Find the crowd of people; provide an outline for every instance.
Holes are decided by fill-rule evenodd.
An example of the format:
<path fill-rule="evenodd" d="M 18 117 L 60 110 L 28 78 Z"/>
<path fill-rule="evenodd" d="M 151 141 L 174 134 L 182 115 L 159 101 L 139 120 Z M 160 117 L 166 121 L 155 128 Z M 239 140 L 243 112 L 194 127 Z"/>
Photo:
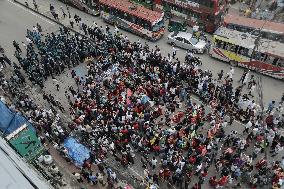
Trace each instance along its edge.
<path fill-rule="evenodd" d="M 44 36 L 44 39 L 42 36 L 39 29 L 42 27 L 37 24 L 37 26 L 34 26 L 32 30 L 27 30 L 26 43 L 23 42 L 23 46 L 26 48 L 26 52 L 25 56 L 22 56 L 22 51 L 17 42 L 13 40 L 13 44 L 16 49 L 15 56 L 23 69 L 26 73 L 28 77 L 33 83 L 38 84 L 42 89 L 44 81 L 51 75 L 53 79 L 55 75 L 61 74 L 65 69 L 69 69 L 79 64 L 82 59 L 87 55 L 90 55 L 90 52 L 93 52 L 95 48 L 86 38 L 82 38 L 78 35 L 70 35 L 68 28 L 60 28 L 60 32 L 57 34 L 51 33 Z"/>
<path fill-rule="evenodd" d="M 107 158 L 112 158 L 123 167 L 134 166 L 140 166 L 144 169 L 141 184 L 150 188 L 157 188 L 164 183 L 182 188 L 202 189 L 202 184 L 207 183 L 214 188 L 228 186 L 236 188 L 256 188 L 260 186 L 267 185 L 275 189 L 283 187 L 284 171 L 284 157 L 279 157 L 279 153 L 283 153 L 284 137 L 284 116 L 283 112 L 284 94 L 281 100 L 271 102 L 264 111 L 255 101 L 253 97 L 255 92 L 256 84 L 255 78 L 249 71 L 245 71 L 243 75 L 237 83 L 238 87 L 233 87 L 234 67 L 226 74 L 222 69 L 216 78 L 209 70 L 203 70 L 192 64 L 185 65 L 170 54 L 166 57 L 162 56 L 158 46 L 151 50 L 147 43 L 143 44 L 139 41 L 132 42 L 117 30 L 111 31 L 109 27 L 103 28 L 94 23 L 91 27 L 84 24 L 82 28 L 90 38 L 71 33 L 67 28 L 61 28 L 60 32 L 42 35 L 37 25 L 31 31 L 27 31 L 26 53 L 23 53 L 17 42 L 12 42 L 16 49 L 15 55 L 29 79 L 42 88 L 47 77 L 61 74 L 65 70 L 69 70 L 89 57 L 93 58 L 86 64 L 88 72 L 85 77 L 77 76 L 76 71 L 70 71 L 77 85 L 78 89 L 71 87 L 65 93 L 71 107 L 68 111 L 51 95 L 43 94 L 45 99 L 52 106 L 51 110 L 47 110 L 35 104 L 30 96 L 19 92 L 20 82 L 26 83 L 18 65 L 14 64 L 14 75 L 8 80 L 1 74 L 1 84 L 2 88 L 12 93 L 13 97 L 17 98 L 15 106 L 22 109 L 40 134 L 42 142 L 49 141 L 69 162 L 68 153 L 63 146 L 64 139 L 71 135 L 75 137 L 91 150 L 90 158 L 85 161 L 80 173 L 72 173 L 79 183 L 86 181 L 90 183 L 105 186 L 107 181 L 108 187 L 113 188 L 117 180 L 117 173 L 103 161 Z M 65 127 L 58 112 L 69 113 L 73 121 Z M 239 132 L 228 128 L 236 126 L 234 120 L 240 121 L 244 126 L 243 131 Z M 195 102 L 192 96 L 198 96 L 202 103 Z M 94 163 L 99 168 L 96 174 L 93 168 Z"/>

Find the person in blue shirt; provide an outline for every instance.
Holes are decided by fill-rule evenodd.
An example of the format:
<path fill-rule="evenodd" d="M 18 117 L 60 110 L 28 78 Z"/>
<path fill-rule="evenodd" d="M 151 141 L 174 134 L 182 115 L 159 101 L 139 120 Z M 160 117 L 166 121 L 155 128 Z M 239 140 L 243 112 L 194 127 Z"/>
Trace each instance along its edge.
<path fill-rule="evenodd" d="M 275 105 L 275 101 L 273 101 L 269 103 L 268 106 L 267 112 L 269 113 L 272 112 L 273 108 L 274 110 Z"/>
<path fill-rule="evenodd" d="M 91 173 L 89 176 L 89 180 L 91 181 L 93 185 L 96 185 L 98 181 L 97 178 L 97 176 Z"/>

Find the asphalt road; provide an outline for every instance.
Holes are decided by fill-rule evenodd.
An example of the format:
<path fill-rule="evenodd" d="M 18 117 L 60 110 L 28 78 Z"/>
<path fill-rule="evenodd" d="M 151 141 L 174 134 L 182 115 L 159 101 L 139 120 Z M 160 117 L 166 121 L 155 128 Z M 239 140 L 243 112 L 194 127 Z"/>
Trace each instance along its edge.
<path fill-rule="evenodd" d="M 5 48 L 7 55 L 11 57 L 14 51 L 14 47 L 12 46 L 12 42 L 14 39 L 18 41 L 25 41 L 25 36 L 27 27 L 31 29 L 36 23 L 40 24 L 45 32 L 50 32 L 58 30 L 58 25 L 52 22 L 9 0 L 0 0 L 0 44 Z M 284 91 L 284 82 L 265 76 L 260 75 L 263 79 L 263 92 L 265 104 L 272 99 L 279 101 L 281 95 Z M 70 85 L 74 85 L 74 82 L 70 80 L 66 72 L 65 74 L 57 78 L 60 85 L 60 92 L 56 92 L 53 81 L 50 78 L 46 83 L 45 91 L 54 94 L 57 99 L 62 101 L 66 100 L 62 91 Z M 227 73 L 231 67 L 227 64 L 211 58 L 207 55 L 200 55 L 203 62 L 202 68 L 210 70 L 216 75 L 222 68 Z M 49 2 L 54 6 L 60 17 L 62 16 L 60 9 L 59 11 L 60 6 L 64 6 L 61 2 L 54 0 L 38 0 L 39 10 L 46 15 L 51 16 L 49 12 Z M 84 13 L 76 9 L 69 8 L 73 17 L 75 13 L 80 16 L 85 23 L 90 24 L 95 21 L 99 25 L 107 25 L 98 17 L 94 17 Z M 147 42 L 152 48 L 156 45 L 160 46 L 161 52 L 165 55 L 172 52 L 172 47 L 166 43 L 166 33 L 163 38 L 156 42 Z M 143 171 L 140 165 L 136 165 L 122 174 L 127 174 L 127 172 L 134 174 L 143 175 Z M 232 130 L 236 130 L 240 133 L 243 129 L 243 125 L 235 121 L 232 127 L 227 127 L 226 132 L 230 132 Z M 146 41 L 130 33 L 121 30 L 125 36 L 126 34 L 130 40 L 135 41 L 139 40 L 143 43 Z M 235 80 L 239 79 L 244 70 L 240 68 L 235 68 L 235 73 L 234 78 Z M 185 51 L 181 49 L 177 52 L 177 56 L 180 60 L 184 60 Z M 69 25 L 68 19 L 59 18 L 63 24 Z M 31 6 L 32 4 L 32 0 L 27 0 Z M 139 155 L 136 161 L 140 160 Z M 82 64 L 81 67 L 85 67 Z M 24 2 L 24 0 L 19 1 Z"/>
<path fill-rule="evenodd" d="M 0 40 L 4 45 L 4 47 L 8 47 L 8 51 L 11 47 L 11 41 L 16 38 L 23 40 L 26 28 L 30 28 L 38 22 L 48 31 L 56 30 L 57 27 L 45 19 L 35 15 L 21 7 L 21 8 L 11 2 L 13 0 L 0 0 L 0 27 L 1 35 Z M 269 101 L 274 100 L 278 101 L 284 91 L 284 82 L 270 77 L 255 73 L 252 74 L 256 75 L 260 75 L 262 77 L 263 85 L 263 96 L 264 104 L 267 104 Z M 205 54 L 203 55 L 199 55 L 203 63 L 202 68 L 210 70 L 216 75 L 222 68 L 226 74 L 230 68 L 229 64 L 212 58 Z M 47 15 L 51 16 L 49 9 L 49 4 L 52 4 L 55 8 L 60 17 L 60 21 L 69 26 L 69 22 L 68 18 L 63 19 L 61 9 L 60 11 L 60 6 L 64 7 L 66 13 L 65 5 L 57 0 L 51 0 L 47 1 L 43 0 L 37 0 L 39 7 L 39 11 Z M 91 24 L 95 21 L 99 25 L 105 26 L 106 24 L 103 20 L 98 17 L 94 17 L 88 14 L 86 14 L 77 9 L 71 7 L 70 10 L 72 17 L 75 14 L 79 15 L 86 24 Z M 153 48 L 158 45 L 164 55 L 172 52 L 172 47 L 166 43 L 166 37 L 168 33 L 166 33 L 165 36 L 156 42 L 147 41 L 149 45 Z M 131 33 L 127 32 L 121 30 L 123 34 L 128 36 L 129 40 L 136 41 L 139 39 L 142 43 L 146 40 L 140 38 L 135 35 Z M 235 68 L 235 73 L 233 79 L 236 80 L 240 78 L 243 72 L 243 68 Z M 177 58 L 183 62 L 185 55 L 185 50 L 179 49 L 177 53 Z M 31 8 L 32 6 L 32 0 L 27 0 Z M 18 0 L 22 2 L 25 2 L 25 0 Z"/>
<path fill-rule="evenodd" d="M 11 41 L 15 40 L 19 42 L 26 42 L 25 37 L 26 29 L 31 28 L 38 23 L 43 26 L 45 32 L 57 31 L 58 27 L 57 24 L 54 23 L 45 18 L 42 17 L 15 3 L 11 0 L 0 0 L 0 43 L 7 53 L 9 57 L 14 54 L 14 48 Z"/>

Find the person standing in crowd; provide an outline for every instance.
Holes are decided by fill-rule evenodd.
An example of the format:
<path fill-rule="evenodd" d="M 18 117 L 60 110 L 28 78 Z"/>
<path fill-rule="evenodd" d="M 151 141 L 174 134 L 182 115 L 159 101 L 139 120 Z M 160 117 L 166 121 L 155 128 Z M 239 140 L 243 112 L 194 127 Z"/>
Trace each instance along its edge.
<path fill-rule="evenodd" d="M 34 9 L 37 11 L 39 11 L 38 8 L 38 6 L 35 0 L 33 0 Z"/>
<path fill-rule="evenodd" d="M 63 18 L 65 18 L 67 15 L 64 10 L 62 5 L 60 8 L 61 9 Z"/>
<path fill-rule="evenodd" d="M 209 71 L 190 65 L 183 67 L 173 52 L 172 59 L 163 56 L 158 45 L 152 49 L 147 43 L 133 42 L 123 35 L 113 35 L 109 28 L 97 26 L 88 26 L 75 14 L 74 18 L 83 28 L 87 28 L 86 35 L 91 36 L 94 40 L 70 32 L 65 28 L 60 28 L 59 32 L 42 35 L 37 29 L 27 31 L 27 37 L 26 52 L 21 54 L 15 43 L 15 53 L 19 62 L 19 67 L 25 72 L 26 78 L 39 87 L 44 88 L 46 79 L 58 77 L 68 69 L 72 69 L 87 59 L 95 59 L 86 63 L 86 73 L 84 77 L 73 71 L 71 72 L 76 89 L 69 85 L 65 93 L 69 103 L 62 107 L 60 100 L 55 95 L 43 93 L 44 100 L 50 108 L 46 110 L 36 104 L 30 96 L 19 92 L 19 86 L 24 84 L 21 72 L 14 65 L 12 77 L 7 81 L 4 75 L 0 73 L 1 87 L 17 98 L 16 108 L 26 113 L 27 117 L 50 143 L 56 143 L 56 148 L 67 161 L 71 162 L 63 143 L 66 138 L 70 136 L 74 137 L 91 151 L 90 158 L 85 160 L 80 173 L 73 173 L 74 178 L 81 184 L 86 180 L 90 182 L 104 184 L 103 177 L 105 176 L 109 187 L 114 187 L 118 181 L 117 171 L 108 165 L 108 160 L 113 161 L 123 169 L 127 170 L 136 166 L 144 171 L 144 184 L 155 187 L 159 183 L 163 189 L 164 182 L 179 188 L 190 185 L 194 188 L 202 188 L 205 183 L 215 188 L 220 187 L 231 187 L 241 181 L 244 187 L 273 186 L 279 183 L 284 173 L 280 161 L 272 163 L 262 156 L 267 149 L 269 156 L 276 158 L 282 153 L 284 137 L 279 131 L 283 126 L 281 107 L 277 107 L 276 102 L 272 101 L 267 107 L 269 115 L 261 115 L 254 101 L 247 94 L 247 88 L 240 84 L 235 87 L 234 76 L 234 68 L 231 67 L 227 77 L 223 76 L 223 71 L 216 77 Z M 70 114 L 67 128 L 61 122 L 60 114 L 64 112 L 64 107 L 68 107 Z M 234 127 L 240 123 L 245 123 L 245 131 L 239 133 Z M 142 165 L 132 159 L 140 153 Z M 196 103 L 191 96 L 193 94 L 199 97 L 202 103 Z M 228 126 L 226 114 L 231 117 Z M 93 170 L 99 170 L 97 175 Z M 59 86 L 55 85 L 58 91 Z M 233 120 L 237 120 L 233 125 Z"/>

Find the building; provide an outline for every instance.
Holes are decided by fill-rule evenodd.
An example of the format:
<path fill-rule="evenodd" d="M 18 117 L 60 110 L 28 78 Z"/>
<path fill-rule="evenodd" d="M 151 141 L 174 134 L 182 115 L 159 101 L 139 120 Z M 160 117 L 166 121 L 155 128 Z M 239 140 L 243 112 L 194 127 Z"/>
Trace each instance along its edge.
<path fill-rule="evenodd" d="M 52 189 L 53 187 L 43 178 L 16 153 L 3 138 L 0 137 L 0 177 L 1 189 Z"/>

